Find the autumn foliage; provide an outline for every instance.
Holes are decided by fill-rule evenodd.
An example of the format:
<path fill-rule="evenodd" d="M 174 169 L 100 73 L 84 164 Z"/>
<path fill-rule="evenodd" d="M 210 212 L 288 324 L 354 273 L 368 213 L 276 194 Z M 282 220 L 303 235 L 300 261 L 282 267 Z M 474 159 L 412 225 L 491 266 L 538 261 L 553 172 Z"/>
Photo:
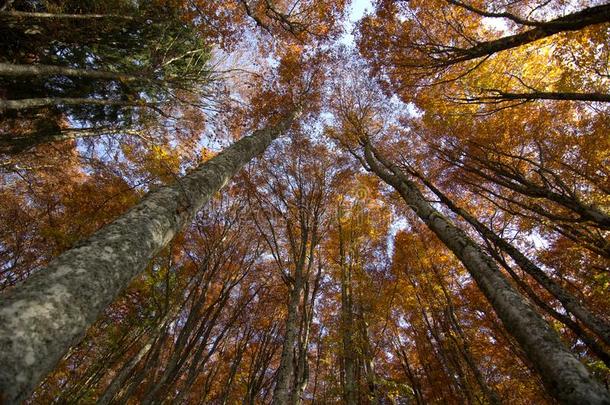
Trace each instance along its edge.
<path fill-rule="evenodd" d="M 360 15 L 355 15 L 362 2 L 341 0 L 124 1 L 17 0 L 0 3 L 0 267 L 0 308 L 34 276 L 40 278 L 57 257 L 86 245 L 91 238 L 160 191 L 194 181 L 204 191 L 207 179 L 191 180 L 238 140 L 266 138 L 272 144 L 242 167 L 202 209 L 192 211 L 187 201 L 172 216 L 190 219 L 141 266 L 143 270 L 128 285 L 112 286 L 120 292 L 72 346 L 59 349 L 62 358 L 33 390 L 9 398 L 9 378 L 0 372 L 0 402 L 52 403 L 319 404 L 493 404 L 610 403 L 610 5 L 592 1 L 376 0 Z M 35 332 L 0 330 L 0 352 L 13 343 L 4 337 Z"/>

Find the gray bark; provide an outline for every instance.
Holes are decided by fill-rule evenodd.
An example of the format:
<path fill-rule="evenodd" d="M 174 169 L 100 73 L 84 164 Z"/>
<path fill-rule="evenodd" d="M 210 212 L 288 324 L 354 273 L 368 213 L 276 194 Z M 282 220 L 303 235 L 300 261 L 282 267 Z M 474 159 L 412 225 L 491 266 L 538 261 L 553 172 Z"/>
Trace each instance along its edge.
<path fill-rule="evenodd" d="M 0 63 L 0 76 L 15 77 L 29 77 L 34 76 L 38 77 L 45 76 L 54 76 L 58 75 L 72 77 L 113 80 L 140 80 L 145 78 L 116 72 L 73 68 L 65 66 L 51 65 L 31 65 L 4 63 Z"/>
<path fill-rule="evenodd" d="M 610 404 L 610 394 L 591 375 L 582 363 L 564 346 L 559 337 L 549 325 L 513 287 L 502 274 L 494 261 L 462 230 L 432 207 L 415 184 L 399 169 L 384 158 L 367 142 L 365 146 L 365 158 L 371 170 L 396 190 L 417 215 L 455 255 L 462 262 L 492 306 L 507 330 L 518 342 L 535 368 L 539 372 L 548 392 L 562 404 Z"/>
<path fill-rule="evenodd" d="M 48 372 L 52 370 L 70 346 L 81 340 L 87 329 L 133 278 L 142 272 L 153 257 L 179 232 L 187 226 L 199 210 L 211 199 L 213 195 L 227 184 L 234 174 L 253 158 L 263 152 L 269 144 L 291 125 L 296 112 L 291 112 L 276 125 L 255 131 L 251 136 L 243 138 L 172 185 L 150 193 L 139 203 L 112 223 L 106 226 L 78 245 L 62 254 L 19 286 L 11 290 L 0 299 L 0 387 L 1 398 L 8 403 L 16 403 L 25 399 Z"/>
<path fill-rule="evenodd" d="M 18 100 L 0 100 L 0 113 L 6 110 L 22 110 L 32 108 L 57 106 L 62 105 L 89 105 L 112 106 L 143 107 L 149 107 L 156 106 L 160 103 L 151 103 L 143 102 L 102 99 L 88 98 L 76 98 L 48 97 L 46 98 L 20 99 Z"/>
<path fill-rule="evenodd" d="M 119 19 L 132 20 L 134 17 L 112 14 L 75 14 L 61 13 L 57 14 L 53 13 L 37 12 L 11 11 L 0 11 L 0 16 L 5 16 L 23 18 L 34 18 L 75 19 L 77 20 L 82 19 L 89 19 L 112 18 Z"/>

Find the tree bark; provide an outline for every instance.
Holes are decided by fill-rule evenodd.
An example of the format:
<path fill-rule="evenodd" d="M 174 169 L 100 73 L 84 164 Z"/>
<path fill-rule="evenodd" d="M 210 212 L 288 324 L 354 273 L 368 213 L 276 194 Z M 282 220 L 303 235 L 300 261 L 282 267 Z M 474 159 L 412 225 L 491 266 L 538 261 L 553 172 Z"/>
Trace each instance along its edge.
<path fill-rule="evenodd" d="M 3 400 L 11 404 L 25 400 L 43 377 L 51 371 L 70 346 L 81 340 L 87 329 L 135 276 L 141 273 L 156 254 L 171 241 L 174 236 L 188 225 L 197 212 L 250 160 L 265 151 L 269 144 L 290 126 L 296 114 L 294 110 L 282 118 L 279 123 L 256 131 L 250 136 L 243 138 L 172 185 L 148 194 L 142 201 L 112 223 L 106 226 L 78 245 L 62 254 L 19 286 L 9 291 L 0 301 L 0 393 Z"/>
<path fill-rule="evenodd" d="M 277 405 L 283 405 L 288 404 L 291 396 L 291 380 L 294 374 L 294 353 L 299 324 L 298 314 L 302 285 L 302 277 L 297 275 L 289 298 L 288 309 L 288 314 L 286 322 L 286 327 L 279 368 L 276 383 L 273 394 L 272 404 Z"/>
<path fill-rule="evenodd" d="M 344 235 L 341 222 L 343 217 L 343 211 L 340 203 L 338 206 L 338 218 L 337 222 L 339 237 L 339 263 L 341 274 L 341 330 L 343 349 L 343 359 L 344 377 L 343 392 L 344 400 L 347 405 L 357 405 L 357 383 L 355 373 L 355 350 L 353 338 L 355 331 L 353 325 L 354 316 L 352 303 L 351 274 L 351 270 L 346 262 L 346 253 Z"/>
<path fill-rule="evenodd" d="M 114 14 L 75 14 L 61 13 L 57 14 L 53 13 L 37 12 L 13 11 L 0 11 L 0 16 L 5 16 L 23 18 L 43 18 L 66 19 L 73 19 L 77 20 L 82 19 L 90 19 L 113 18 L 118 19 L 133 20 L 133 17 L 129 16 L 120 15 Z"/>
<path fill-rule="evenodd" d="M 548 37 L 564 31 L 574 31 L 582 29 L 588 26 L 609 22 L 610 20 L 610 4 L 604 4 L 598 6 L 592 7 L 546 22 L 542 23 L 538 26 L 527 31 L 493 40 L 479 43 L 470 48 L 451 50 L 446 58 L 439 60 L 438 64 L 442 66 L 450 65 L 486 56 L 492 55 L 498 52 L 514 48 L 531 43 L 540 39 Z"/>
<path fill-rule="evenodd" d="M 464 100 L 470 103 L 494 103 L 496 104 L 504 101 L 517 100 L 525 100 L 529 101 L 534 100 L 552 100 L 602 102 L 610 102 L 610 94 L 602 93 L 554 92 L 544 92 L 540 91 L 521 93 L 506 92 L 497 90 L 493 90 L 494 95 L 484 96 L 475 96 Z"/>
<path fill-rule="evenodd" d="M 152 337 L 148 337 L 145 343 L 142 347 L 119 371 L 105 390 L 104 392 L 98 400 L 96 404 L 99 405 L 105 405 L 109 404 L 123 386 L 123 385 L 136 366 L 140 361 L 150 350 L 153 344 Z"/>
<path fill-rule="evenodd" d="M 15 77 L 29 77 L 54 76 L 58 75 L 72 77 L 125 81 L 132 80 L 141 80 L 145 78 L 116 72 L 96 70 L 73 68 L 65 66 L 53 65 L 31 65 L 4 63 L 0 63 L 0 76 Z"/>
<path fill-rule="evenodd" d="M 112 106 L 137 107 L 152 107 L 157 106 L 160 104 L 155 102 L 151 103 L 147 102 L 129 101 L 105 99 L 87 98 L 73 98 L 51 97 L 47 97 L 43 98 L 39 98 L 12 100 L 0 100 L 0 113 L 6 110 L 23 110 L 31 108 L 48 107 L 63 105 L 89 105 Z"/>
<path fill-rule="evenodd" d="M 365 159 L 370 169 L 384 181 L 395 189 L 416 214 L 457 257 L 469 272 L 509 332 L 521 346 L 529 359 L 540 374 L 548 392 L 561 403 L 568 404 L 584 403 L 589 404 L 610 404 L 610 395 L 590 374 L 583 364 L 564 346 L 559 337 L 540 315 L 531 306 L 510 284 L 504 277 L 495 263 L 466 233 L 432 207 L 417 187 L 403 172 L 380 155 L 367 141 L 364 146 Z"/>

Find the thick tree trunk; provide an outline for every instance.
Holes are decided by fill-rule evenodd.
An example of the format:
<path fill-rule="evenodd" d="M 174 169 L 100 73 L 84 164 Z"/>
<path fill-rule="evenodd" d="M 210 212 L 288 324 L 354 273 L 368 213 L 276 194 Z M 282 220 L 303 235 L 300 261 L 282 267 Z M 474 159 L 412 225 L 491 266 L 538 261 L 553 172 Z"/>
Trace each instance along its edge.
<path fill-rule="evenodd" d="M 462 262 L 492 306 L 506 328 L 520 345 L 542 378 L 549 393 L 563 404 L 610 404 L 610 395 L 590 374 L 583 364 L 565 347 L 556 333 L 517 291 L 507 281 L 493 260 L 463 231 L 433 208 L 413 182 L 397 168 L 376 151 L 372 152 L 372 146 L 367 142 L 365 146 L 365 159 L 371 170 L 395 189 L 418 216 L 456 256 Z"/>
<path fill-rule="evenodd" d="M 278 124 L 256 131 L 250 136 L 243 138 L 172 185 L 148 194 L 141 202 L 112 223 L 106 226 L 78 245 L 62 254 L 19 286 L 9 291 L 0 301 L 0 390 L 3 401 L 14 403 L 24 400 L 47 373 L 51 371 L 69 347 L 81 340 L 87 329 L 135 276 L 141 273 L 155 255 L 179 232 L 187 226 L 199 210 L 250 160 L 264 151 L 270 143 L 291 125 L 295 112 L 284 117 Z"/>

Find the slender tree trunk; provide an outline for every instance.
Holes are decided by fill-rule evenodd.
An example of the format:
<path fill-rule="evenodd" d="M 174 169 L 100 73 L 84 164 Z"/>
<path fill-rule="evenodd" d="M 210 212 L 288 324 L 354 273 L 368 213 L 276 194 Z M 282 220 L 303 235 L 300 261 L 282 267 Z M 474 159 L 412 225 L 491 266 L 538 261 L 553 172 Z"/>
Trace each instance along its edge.
<path fill-rule="evenodd" d="M 322 271 L 322 265 L 319 260 L 318 268 L 313 283 L 313 287 L 309 293 L 310 282 L 306 283 L 302 308 L 301 327 L 298 350 L 299 356 L 297 364 L 297 371 L 295 374 L 295 382 L 292 395 L 292 403 L 296 405 L 302 404 L 303 400 L 303 394 L 309 382 L 310 371 L 308 353 L 311 329 L 315 312 L 315 302 L 319 289 Z M 314 263 L 314 250 L 319 240 L 317 234 L 317 225 L 314 225 L 309 249 L 307 277 L 311 274 L 311 270 Z"/>
<path fill-rule="evenodd" d="M 107 99 L 85 98 L 72 98 L 52 97 L 50 98 L 39 98 L 12 100 L 0 100 L 0 112 L 7 110 L 23 110 L 31 108 L 46 107 L 65 105 L 88 105 L 111 106 L 136 107 L 154 107 L 160 104 L 156 102 L 151 103 L 149 102 L 128 101 Z"/>
<path fill-rule="evenodd" d="M 551 187 L 543 176 L 544 185 L 539 184 L 520 173 L 516 173 L 509 165 L 486 158 L 480 158 L 471 154 L 470 158 L 476 162 L 475 164 L 464 164 L 458 163 L 457 166 L 484 179 L 534 199 L 543 198 L 558 204 L 579 215 L 579 221 L 590 221 L 591 225 L 601 229 L 610 230 L 610 216 L 592 204 L 583 203 L 573 192 L 565 193 L 568 186 L 559 181 L 557 185 L 564 190 L 558 192 Z M 546 217 L 551 220 L 560 222 L 564 220 L 573 221 L 573 218 L 553 214 L 537 204 L 528 204 L 509 199 L 483 187 L 476 187 L 482 190 L 508 202 L 513 202 L 525 209 Z M 556 180 L 558 175 L 536 163 L 536 169 L 551 175 Z M 479 149 L 486 151 L 485 147 Z M 504 156 L 513 157 L 509 154 Z M 491 174 L 485 171 L 486 168 Z"/>
<path fill-rule="evenodd" d="M 610 102 L 610 94 L 600 93 L 554 92 L 544 92 L 538 91 L 526 93 L 516 93 L 500 91 L 494 91 L 494 95 L 474 97 L 466 99 L 467 102 L 496 103 L 503 101 L 516 100 L 552 100 L 602 102 Z"/>
<path fill-rule="evenodd" d="M 75 20 L 90 19 L 94 19 L 109 18 L 129 20 L 133 20 L 133 17 L 129 16 L 120 15 L 114 14 L 74 14 L 60 13 L 56 14 L 54 13 L 36 12 L 14 11 L 0 11 L 0 17 L 3 16 L 15 17 L 24 18 L 32 18 L 71 19 Z"/>
<path fill-rule="evenodd" d="M 63 129 L 55 131 L 43 132 L 38 132 L 24 136 L 20 135 L 16 137 L 0 137 L 0 153 L 17 154 L 25 152 L 37 146 L 51 143 L 90 137 L 99 137 L 105 135 L 123 135 L 121 134 L 143 137 L 143 131 L 125 128 L 124 129 L 103 127 L 97 128 L 81 128 Z"/>
<path fill-rule="evenodd" d="M 450 333 L 450 336 L 455 342 L 465 361 L 472 372 L 481 390 L 490 404 L 495 405 L 501 404 L 500 396 L 494 388 L 488 385 L 488 384 L 477 364 L 473 355 L 470 349 L 470 345 L 468 339 L 461 326 L 456 315 L 452 300 L 437 269 L 433 268 L 433 270 L 447 302 L 447 311 L 448 319 L 453 328 L 457 333 L 457 337 Z"/>
<path fill-rule="evenodd" d="M 408 357 L 402 345 L 398 339 L 395 351 L 399 358 L 400 358 L 402 367 L 407 378 L 411 384 L 410 387 L 412 389 L 415 400 L 417 405 L 421 405 L 425 404 L 421 391 L 419 379 L 416 376 L 410 366 Z"/>
<path fill-rule="evenodd" d="M 62 254 L 19 286 L 9 291 L 0 301 L 0 391 L 5 402 L 14 403 L 24 400 L 47 373 L 51 371 L 70 346 L 81 340 L 87 329 L 135 276 L 141 273 L 156 254 L 171 241 L 174 236 L 188 225 L 197 212 L 247 163 L 266 149 L 268 145 L 290 126 L 295 116 L 294 111 L 284 117 L 278 124 L 256 131 L 250 136 L 243 138 L 172 185 L 148 194 L 141 202 L 112 223 L 106 226 L 78 245 Z"/>
<path fill-rule="evenodd" d="M 150 336 L 142 347 L 121 369 L 115 376 L 110 384 L 105 390 L 102 396 L 98 400 L 96 404 L 99 405 L 108 405 L 118 393 L 127 379 L 141 359 L 148 353 L 151 348 L 153 343 Z"/>
<path fill-rule="evenodd" d="M 589 335 L 588 331 L 583 330 L 579 323 L 571 318 L 570 314 L 564 314 L 560 313 L 548 303 L 537 295 L 527 283 L 517 275 L 513 269 L 508 264 L 504 258 L 500 253 L 493 250 L 493 247 L 489 246 L 488 251 L 491 256 L 505 269 L 525 294 L 541 309 L 551 316 L 571 329 L 575 334 L 591 351 L 595 355 L 608 367 L 610 367 L 610 355 L 595 338 Z M 488 245 L 492 242 L 486 241 Z"/>
<path fill-rule="evenodd" d="M 310 322 L 306 320 L 301 322 L 301 328 L 298 347 L 298 357 L 295 362 L 296 368 L 294 382 L 291 394 L 291 403 L 294 405 L 298 405 L 302 404 L 302 396 L 306 388 L 309 381 L 309 366 L 307 352 L 309 344 Z M 304 301 L 303 306 L 308 305 Z"/>
<path fill-rule="evenodd" d="M 0 63 L 0 76 L 17 77 L 33 77 L 54 76 L 58 75 L 72 77 L 126 81 L 133 80 L 141 80 L 145 78 L 116 72 L 74 68 L 65 66 L 53 65 L 32 65 L 22 64 Z"/>
<path fill-rule="evenodd" d="M 564 345 L 557 334 L 517 291 L 506 280 L 493 260 L 463 231 L 433 208 L 413 182 L 399 169 L 389 162 L 366 141 L 364 148 L 366 163 L 381 179 L 393 187 L 418 216 L 457 257 L 464 265 L 492 306 L 506 328 L 521 346 L 542 378 L 549 393 L 563 404 L 610 404 L 610 395 L 590 374 L 584 366 Z"/>
<path fill-rule="evenodd" d="M 355 368 L 354 359 L 355 361 L 354 344 L 352 337 L 354 333 L 353 321 L 354 317 L 352 304 L 351 283 L 351 276 L 349 267 L 346 262 L 346 253 L 344 237 L 341 221 L 343 217 L 342 207 L 339 205 L 338 210 L 339 252 L 339 260 L 341 275 L 341 330 L 343 349 L 343 361 L 344 375 L 343 394 L 346 405 L 357 405 L 357 398 Z"/>
<path fill-rule="evenodd" d="M 278 373 L 274 390 L 272 404 L 277 405 L 287 405 L 291 396 L 291 380 L 294 374 L 294 353 L 297 337 L 299 325 L 298 312 L 302 287 L 302 275 L 297 275 L 289 298 L 288 311 L 284 341 L 282 347 L 282 351 Z"/>
<path fill-rule="evenodd" d="M 364 317 L 364 313 L 361 303 L 356 314 L 358 319 L 358 326 L 360 337 L 362 356 L 361 354 L 363 370 L 368 390 L 368 394 L 371 399 L 371 403 L 378 404 L 380 400 L 378 396 L 378 392 L 376 380 L 373 353 L 370 343 L 368 328 L 368 323 Z"/>
<path fill-rule="evenodd" d="M 236 351 L 234 356 L 226 383 L 222 391 L 220 398 L 220 405 L 227 405 L 228 401 L 235 378 L 240 365 L 242 362 L 243 355 L 251 337 L 251 329 L 246 329 L 248 330 L 244 333 L 243 342 L 241 341 L 237 344 Z"/>

